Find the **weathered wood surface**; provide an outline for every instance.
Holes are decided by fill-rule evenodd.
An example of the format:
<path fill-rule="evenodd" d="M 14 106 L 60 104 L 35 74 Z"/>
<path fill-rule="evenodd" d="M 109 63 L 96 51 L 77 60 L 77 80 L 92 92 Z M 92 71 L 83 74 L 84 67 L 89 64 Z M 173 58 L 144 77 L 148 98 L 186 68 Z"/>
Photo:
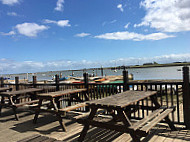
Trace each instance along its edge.
<path fill-rule="evenodd" d="M 86 103 L 81 103 L 71 106 L 66 107 L 61 109 L 59 109 L 59 111 L 70 112 L 68 111 L 77 110 L 75 109 L 87 106 Z"/>
<path fill-rule="evenodd" d="M 10 90 L 12 88 L 6 87 L 1 87 L 0 90 L 0 92 Z"/>
<path fill-rule="evenodd" d="M 150 97 L 150 98 L 156 109 L 158 109 L 161 107 L 160 105 L 154 97 L 154 95 L 158 92 L 154 91 L 125 91 L 125 92 L 111 96 L 99 100 L 87 101 L 86 104 L 88 104 L 91 109 L 91 111 L 88 118 L 83 120 L 81 119 L 77 120 L 77 122 L 81 123 L 85 126 L 84 127 L 79 138 L 79 141 L 82 142 L 84 139 L 86 135 L 90 125 L 93 126 L 103 128 L 110 130 L 114 130 L 119 132 L 128 133 L 129 133 L 135 142 L 140 142 L 140 136 L 146 136 L 151 129 L 158 123 L 164 119 L 165 119 L 169 126 L 170 126 L 171 130 L 176 130 L 175 126 L 174 125 L 171 121 L 168 116 L 174 109 L 174 107 L 165 109 L 161 108 L 163 110 L 161 111 L 157 110 L 153 113 L 152 114 L 155 118 L 151 117 L 153 116 L 148 116 L 148 118 L 144 118 L 142 121 L 143 125 L 139 124 L 139 126 L 134 128 L 130 126 L 132 126 L 131 120 L 130 120 L 126 110 L 124 109 L 128 106 L 132 104 L 136 103 L 142 99 Z M 103 108 L 107 110 L 113 118 L 115 122 L 119 121 L 124 123 L 123 124 L 119 126 L 118 125 L 101 122 L 94 120 L 93 119 L 96 113 L 97 109 L 100 109 L 98 108 Z M 145 125 L 148 121 L 150 124 Z M 116 109 L 117 113 L 113 113 Z"/>
<path fill-rule="evenodd" d="M 70 94 L 82 92 L 87 90 L 85 88 L 83 89 L 68 89 L 63 91 L 59 91 L 47 93 L 38 94 L 38 97 L 43 98 L 41 97 L 45 98 L 48 97 L 46 98 L 51 97 L 53 98 L 62 96 Z"/>
<path fill-rule="evenodd" d="M 39 100 L 38 105 L 36 110 L 35 108 L 35 114 L 33 122 L 36 123 L 39 115 L 42 112 L 47 112 L 51 113 L 56 114 L 56 116 L 59 122 L 61 127 L 62 127 L 63 131 L 66 131 L 66 127 L 63 121 L 62 122 L 61 114 L 65 116 L 66 114 L 66 112 L 68 112 L 72 110 L 86 106 L 86 104 L 84 103 L 75 105 L 60 109 L 59 103 L 58 101 L 60 97 L 66 95 L 71 94 L 75 94 L 73 97 L 78 98 L 76 94 L 81 92 L 86 91 L 86 89 L 66 89 L 68 90 L 60 91 L 59 91 L 48 93 L 39 94 L 38 96 Z M 43 101 L 47 101 L 48 99 L 50 102 L 50 108 L 46 109 L 43 109 L 41 108 L 42 104 Z"/>
<path fill-rule="evenodd" d="M 0 105 L 0 113 L 1 115 L 1 110 L 3 106 L 9 107 L 12 108 L 13 111 L 15 115 L 15 119 L 18 120 L 19 120 L 19 118 L 17 114 L 17 107 L 23 106 L 29 104 L 37 103 L 39 101 L 37 100 L 33 100 L 36 98 L 34 96 L 30 96 L 34 98 L 33 99 L 29 101 L 27 99 L 27 101 L 25 100 L 24 102 L 20 102 L 18 98 L 21 95 L 25 95 L 29 93 L 33 93 L 42 91 L 42 89 L 33 88 L 29 88 L 29 89 L 20 90 L 16 91 L 2 92 L 0 94 L 1 98 Z M 8 99 L 7 103 L 6 101 L 5 103 L 5 97 L 9 98 Z M 18 97 L 15 99 L 13 99 L 14 96 Z"/>
<path fill-rule="evenodd" d="M 30 101 L 26 101 L 18 104 L 14 104 L 14 106 L 19 107 L 26 105 L 33 104 L 35 104 L 39 102 L 39 100 L 32 100 Z"/>
<path fill-rule="evenodd" d="M 128 128 L 134 129 L 132 130 L 136 130 L 142 126 L 150 120 L 159 115 L 161 115 L 159 114 L 163 111 L 164 107 L 162 108 L 160 108 L 149 114 L 149 116 L 146 116 L 144 119 L 140 120 Z"/>
<path fill-rule="evenodd" d="M 127 91 L 114 95 L 103 98 L 99 100 L 94 100 L 85 102 L 89 105 L 95 105 L 99 107 L 104 107 L 121 108 L 125 108 L 125 107 L 130 105 L 136 102 L 138 102 L 138 101 L 151 96 L 156 94 L 156 91 Z"/>
<path fill-rule="evenodd" d="M 156 117 L 151 121 L 150 122 L 150 123 L 140 129 L 141 130 L 147 132 L 152 128 L 158 123 L 164 119 L 165 117 L 169 115 L 169 112 L 170 114 L 173 110 L 173 108 L 169 108 L 167 109 L 162 113 Z"/>
<path fill-rule="evenodd" d="M 38 92 L 43 91 L 43 89 L 31 88 L 27 89 L 26 89 L 15 91 L 6 92 L 2 92 L 1 91 L 0 96 L 14 96 L 23 94 L 28 93 Z"/>
<path fill-rule="evenodd" d="M 21 117 L 20 116 L 20 121 L 13 121 L 13 116 L 12 112 L 4 108 L 3 113 L 4 115 L 0 117 L 0 142 L 15 142 L 19 141 L 28 137 L 31 137 L 37 135 L 46 136 L 46 137 L 67 142 L 77 142 L 77 140 L 83 127 L 81 124 L 75 123 L 75 121 L 65 118 L 63 119 L 66 123 L 67 127 L 67 132 L 63 132 L 56 121 L 56 118 L 51 115 L 47 115 L 47 117 L 42 117 L 41 114 L 39 118 L 41 123 L 38 123 L 34 125 L 32 122 L 33 116 L 34 115 L 29 112 L 25 112 L 25 109 L 19 109 L 18 112 Z M 178 130 L 176 131 L 170 131 L 170 130 L 167 125 L 163 124 L 158 124 L 151 130 L 150 135 L 146 136 L 144 139 L 144 136 L 141 140 L 145 142 L 181 142 L 185 142 L 190 141 L 190 130 L 184 130 L 185 126 L 176 125 L 178 126 L 176 126 Z M 99 128 L 94 127 L 90 128 L 84 140 L 84 142 L 93 142 L 97 141 L 102 142 L 132 142 L 132 140 L 129 134 L 123 134 L 119 132 L 104 129 L 100 128 Z"/>

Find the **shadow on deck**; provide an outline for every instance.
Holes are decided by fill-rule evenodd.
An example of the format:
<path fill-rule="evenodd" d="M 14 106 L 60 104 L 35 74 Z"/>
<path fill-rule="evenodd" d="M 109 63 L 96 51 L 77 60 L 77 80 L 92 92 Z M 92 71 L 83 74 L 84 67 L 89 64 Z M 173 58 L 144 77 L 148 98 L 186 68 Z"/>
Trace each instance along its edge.
<path fill-rule="evenodd" d="M 47 114 L 44 118 L 44 115 L 40 115 L 37 124 L 33 124 L 33 119 L 34 115 L 30 112 L 25 112 L 21 109 L 19 109 L 19 113 L 20 119 L 19 121 L 14 120 L 14 116 L 11 110 L 3 109 L 2 116 L 0 116 L 0 142 L 16 142 L 25 138 L 34 136 L 38 135 L 38 140 L 33 138 L 34 139 L 30 141 L 52 141 L 59 140 L 69 142 L 76 142 L 78 138 L 83 127 L 82 125 L 75 122 L 67 118 L 64 118 L 65 124 L 66 122 L 67 132 L 63 132 L 60 127 L 58 122 L 54 116 Z M 190 130 L 184 130 L 184 126 L 178 125 L 176 126 L 179 131 L 170 131 L 170 129 L 167 125 L 163 124 L 159 124 L 152 129 L 150 134 L 147 137 L 140 139 L 144 142 L 150 141 L 151 142 L 168 142 L 166 141 L 179 142 L 190 141 Z M 123 134 L 119 132 L 93 127 L 91 127 L 88 132 L 85 138 L 84 142 L 93 142 L 97 141 L 102 142 L 128 142 L 132 141 L 132 140 L 129 134 Z"/>

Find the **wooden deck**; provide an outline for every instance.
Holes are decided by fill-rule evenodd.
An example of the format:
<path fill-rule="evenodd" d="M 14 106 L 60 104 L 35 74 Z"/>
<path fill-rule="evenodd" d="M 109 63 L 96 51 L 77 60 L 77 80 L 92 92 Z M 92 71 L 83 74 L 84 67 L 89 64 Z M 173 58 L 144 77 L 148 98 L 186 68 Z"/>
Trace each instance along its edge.
<path fill-rule="evenodd" d="M 67 132 L 63 132 L 59 124 L 56 119 L 56 117 L 48 114 L 44 114 L 39 116 L 38 123 L 33 125 L 32 121 L 33 121 L 34 114 L 28 111 L 29 112 L 24 112 L 23 110 L 27 108 L 21 108 L 17 110 L 21 120 L 17 121 L 16 121 L 11 109 L 2 109 L 2 116 L 0 116 L 0 142 L 15 142 L 25 138 L 31 136 L 38 134 L 44 136 L 52 138 L 59 140 L 70 142 L 75 142 L 79 136 L 80 133 L 83 127 L 83 126 L 67 118 L 64 118 L 64 122 L 66 123 L 67 128 Z M 140 139 L 145 142 L 147 141 L 154 142 L 181 142 L 190 141 L 190 130 L 186 130 L 185 131 L 184 126 L 176 125 L 178 131 L 173 131 L 171 132 L 168 126 L 164 124 L 158 124 L 153 130 L 152 128 L 150 135 L 147 136 L 147 137 Z M 131 137 L 127 134 L 124 134 L 117 132 L 94 127 L 89 130 L 85 139 L 86 142 L 93 142 L 98 141 L 105 142 L 105 141 L 112 142 L 110 141 L 117 142 L 128 142 L 132 141 Z M 45 117 L 42 116 L 45 115 L 49 115 Z"/>

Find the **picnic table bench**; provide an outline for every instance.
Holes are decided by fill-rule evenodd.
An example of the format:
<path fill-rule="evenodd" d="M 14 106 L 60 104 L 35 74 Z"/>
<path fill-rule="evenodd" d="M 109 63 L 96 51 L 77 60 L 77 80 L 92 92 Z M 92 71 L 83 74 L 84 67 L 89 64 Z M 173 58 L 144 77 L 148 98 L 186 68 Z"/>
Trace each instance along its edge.
<path fill-rule="evenodd" d="M 139 142 L 141 137 L 148 135 L 148 132 L 158 123 L 164 119 L 169 126 L 172 130 L 176 130 L 175 126 L 174 125 L 171 121 L 168 116 L 173 110 L 174 112 L 174 107 L 161 107 L 159 103 L 157 101 L 154 96 L 157 92 L 155 91 L 126 91 L 124 92 L 97 100 L 87 101 L 86 103 L 91 109 L 91 111 L 87 119 L 78 119 L 77 122 L 82 123 L 84 126 L 79 138 L 78 141 L 83 141 L 88 130 L 90 125 L 103 128 L 117 131 L 130 134 L 132 138 L 135 142 Z M 154 105 L 155 107 L 155 111 L 154 111 L 149 115 L 143 119 L 133 124 L 130 119 L 129 112 L 131 112 L 131 108 L 130 105 L 133 105 L 141 100 L 146 99 L 144 98 L 150 97 L 150 99 Z M 110 122 L 103 122 L 95 120 L 93 120 L 95 115 L 96 115 L 98 109 L 103 109 L 107 110 L 112 117 L 113 118 Z M 117 124 L 112 121 L 117 122 L 119 121 L 123 123 L 121 123 Z"/>
<path fill-rule="evenodd" d="M 3 91 L 11 90 L 13 88 L 5 87 L 1 87 L 0 90 L 0 92 L 5 92 Z"/>
<path fill-rule="evenodd" d="M 48 112 L 56 115 L 57 118 L 63 131 L 66 131 L 66 128 L 64 122 L 63 123 L 61 115 L 65 116 L 67 112 L 86 106 L 86 104 L 84 103 L 80 103 L 73 106 L 68 106 L 64 108 L 60 108 L 59 102 L 60 98 L 64 96 L 69 95 L 69 100 L 73 100 L 74 99 L 78 102 L 83 102 L 82 98 L 81 100 L 79 94 L 82 93 L 84 94 L 85 100 L 88 100 L 88 96 L 86 92 L 88 90 L 84 88 L 82 89 L 68 89 L 63 91 L 59 91 L 47 93 L 38 94 L 37 96 L 39 100 L 38 106 L 33 110 L 35 110 L 35 114 L 33 122 L 36 123 L 38 118 L 38 116 L 40 113 L 41 112 Z M 42 108 L 42 102 L 44 101 L 49 101 L 50 103 L 48 108 Z"/>
<path fill-rule="evenodd" d="M 0 113 L 1 115 L 1 111 L 2 107 L 11 107 L 13 110 L 16 120 L 19 120 L 19 118 L 16 111 L 17 108 L 22 106 L 31 104 L 38 103 L 38 100 L 36 98 L 36 93 L 39 92 L 43 91 L 43 89 L 31 88 L 27 89 L 25 89 L 16 91 L 2 92 L 0 94 L 1 98 L 0 107 Z M 30 98 L 30 99 L 26 101 L 21 102 L 18 100 L 22 98 Z M 8 99 L 5 99 L 6 98 Z"/>

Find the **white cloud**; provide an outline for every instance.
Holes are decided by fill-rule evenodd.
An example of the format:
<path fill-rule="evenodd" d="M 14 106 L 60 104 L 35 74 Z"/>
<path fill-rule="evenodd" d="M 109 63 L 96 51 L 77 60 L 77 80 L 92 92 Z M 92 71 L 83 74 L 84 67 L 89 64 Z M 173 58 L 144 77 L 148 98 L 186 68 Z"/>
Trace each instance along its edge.
<path fill-rule="evenodd" d="M 130 22 L 129 22 L 123 27 L 126 29 L 127 29 L 130 24 Z"/>
<path fill-rule="evenodd" d="M 8 36 L 15 35 L 16 34 L 15 31 L 11 31 L 7 33 L 1 32 L 1 35 Z"/>
<path fill-rule="evenodd" d="M 145 8 L 146 12 L 146 14 L 141 23 L 139 24 L 135 24 L 134 27 L 145 26 L 149 26 L 158 30 L 158 31 L 167 32 L 173 32 L 190 31 L 190 0 L 157 0 L 159 1 L 153 0 L 144 0 L 140 5 Z"/>
<path fill-rule="evenodd" d="M 17 24 L 15 27 L 18 31 L 20 34 L 30 37 L 36 37 L 38 33 L 48 29 L 48 27 L 43 25 L 39 25 L 35 23 L 24 23 L 22 24 Z"/>
<path fill-rule="evenodd" d="M 179 62 L 190 61 L 190 53 L 186 53 L 188 54 L 177 54 L 163 55 L 154 57 L 146 58 L 148 57 L 136 58 L 132 57 L 116 59 L 115 60 L 101 61 L 78 60 L 76 61 L 66 60 L 50 61 L 44 62 L 26 61 L 20 62 L 4 58 L 0 59 L 0 73 L 8 74 L 11 73 L 21 73 L 34 72 L 51 71 L 71 69 L 76 69 L 89 68 L 100 67 L 100 65 L 104 66 L 105 67 L 115 66 L 116 61 L 117 62 L 117 66 L 126 65 L 134 65 L 139 63 L 141 64 L 154 61 L 160 63 L 164 63 Z"/>
<path fill-rule="evenodd" d="M 7 15 L 12 16 L 18 16 L 18 14 L 14 12 L 7 12 Z"/>
<path fill-rule="evenodd" d="M 117 6 L 118 10 L 119 8 L 122 13 L 124 10 L 122 4 L 118 4 Z"/>
<path fill-rule="evenodd" d="M 68 27 L 72 26 L 69 24 L 69 20 L 59 20 L 58 22 L 57 20 L 57 25 L 63 27 L 67 26 Z"/>
<path fill-rule="evenodd" d="M 117 20 L 113 20 L 109 23 L 111 24 L 117 22 Z"/>
<path fill-rule="evenodd" d="M 168 35 L 164 33 L 154 33 L 146 35 L 136 33 L 132 32 L 131 33 L 127 31 L 123 31 L 125 32 L 117 32 L 111 33 L 107 33 L 100 35 L 94 37 L 97 38 L 104 39 L 119 40 L 132 40 L 136 41 L 149 40 L 159 40 L 172 37 L 176 37 L 173 35 Z"/>
<path fill-rule="evenodd" d="M 2 3 L 3 4 L 9 5 L 13 5 L 19 3 L 19 0 L 0 0 Z"/>
<path fill-rule="evenodd" d="M 104 21 L 102 24 L 102 26 L 105 26 L 107 24 L 112 24 L 116 22 L 117 22 L 117 20 L 114 20 L 110 21 Z"/>
<path fill-rule="evenodd" d="M 58 11 L 63 11 L 63 8 L 64 0 L 58 0 L 56 4 L 55 10 Z"/>
<path fill-rule="evenodd" d="M 61 27 L 69 27 L 72 25 L 69 24 L 69 20 L 60 20 L 56 21 L 52 20 L 46 19 L 45 18 L 44 23 L 52 23 L 57 25 Z"/>
<path fill-rule="evenodd" d="M 88 33 L 80 33 L 75 35 L 77 37 L 85 37 L 91 35 Z"/>

